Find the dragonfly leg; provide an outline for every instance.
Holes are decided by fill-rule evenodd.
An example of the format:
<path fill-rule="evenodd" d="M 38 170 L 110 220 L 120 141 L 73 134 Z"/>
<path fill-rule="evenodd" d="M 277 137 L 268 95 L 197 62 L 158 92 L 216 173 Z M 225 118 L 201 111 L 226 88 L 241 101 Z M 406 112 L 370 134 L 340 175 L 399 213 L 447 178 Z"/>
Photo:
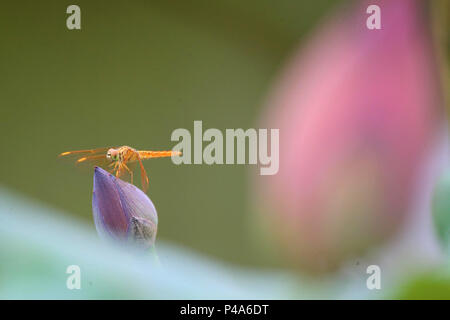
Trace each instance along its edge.
<path fill-rule="evenodd" d="M 107 169 L 109 173 L 110 171 L 111 175 L 114 171 L 116 169 L 114 168 L 113 167 L 115 163 L 113 162 L 111 163 L 106 167 L 110 169 Z"/>
<path fill-rule="evenodd" d="M 125 169 L 129 172 L 131 179 L 131 184 L 133 184 L 133 173 L 125 163 L 122 164 Z"/>
<path fill-rule="evenodd" d="M 118 170 L 118 162 L 113 162 L 111 163 L 106 167 L 110 168 L 106 170 L 112 174 L 115 174 L 117 178 Z"/>
<path fill-rule="evenodd" d="M 111 169 L 111 173 L 113 173 L 115 170 L 115 176 L 117 177 L 119 176 L 120 166 L 118 169 L 118 162 L 114 162 L 113 165 L 114 163 L 114 168 Z"/>
<path fill-rule="evenodd" d="M 142 188 L 145 194 L 146 190 L 147 192 L 149 182 L 148 177 L 145 170 L 144 166 L 143 166 L 141 158 L 138 152 L 137 156 L 139 163 L 139 164 L 141 168 L 141 178 Z"/>

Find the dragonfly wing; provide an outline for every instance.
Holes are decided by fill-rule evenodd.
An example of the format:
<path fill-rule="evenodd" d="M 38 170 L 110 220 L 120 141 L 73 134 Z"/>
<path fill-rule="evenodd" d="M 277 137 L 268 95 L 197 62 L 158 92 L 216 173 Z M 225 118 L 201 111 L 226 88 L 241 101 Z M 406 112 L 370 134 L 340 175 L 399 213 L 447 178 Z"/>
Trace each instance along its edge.
<path fill-rule="evenodd" d="M 77 167 L 86 167 L 90 168 L 91 167 L 98 166 L 106 168 L 112 161 L 106 157 L 106 153 L 109 148 L 97 148 L 99 149 L 81 150 L 64 152 L 59 155 L 59 157 L 76 164 Z"/>
<path fill-rule="evenodd" d="M 100 154 L 98 155 L 87 156 L 79 157 L 76 161 L 76 166 L 83 167 L 93 167 L 98 166 L 103 168 L 108 169 L 108 166 L 112 163 L 111 160 L 106 157 L 106 154 Z"/>
<path fill-rule="evenodd" d="M 80 156 L 80 157 L 84 155 L 92 155 L 100 153 L 105 153 L 106 155 L 107 150 L 111 148 L 109 147 L 106 147 L 102 148 L 90 149 L 82 150 L 70 151 L 64 152 L 59 155 L 60 157 L 71 156 Z"/>

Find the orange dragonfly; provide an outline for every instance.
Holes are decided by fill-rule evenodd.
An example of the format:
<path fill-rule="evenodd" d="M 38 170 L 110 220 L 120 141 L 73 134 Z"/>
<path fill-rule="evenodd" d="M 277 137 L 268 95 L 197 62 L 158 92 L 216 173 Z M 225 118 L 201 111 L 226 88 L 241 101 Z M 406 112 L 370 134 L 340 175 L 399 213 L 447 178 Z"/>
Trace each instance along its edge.
<path fill-rule="evenodd" d="M 59 157 L 72 156 L 77 157 L 76 164 L 86 163 L 106 167 L 111 173 L 115 173 L 116 177 L 119 178 L 128 173 L 130 177 L 131 183 L 133 183 L 133 171 L 135 163 L 139 163 L 141 172 L 141 178 L 142 188 L 145 193 L 147 191 L 149 182 L 142 160 L 153 158 L 178 156 L 182 153 L 178 151 L 141 151 L 128 146 L 122 146 L 117 148 L 111 147 L 101 148 L 86 150 L 69 151 L 61 153 Z"/>

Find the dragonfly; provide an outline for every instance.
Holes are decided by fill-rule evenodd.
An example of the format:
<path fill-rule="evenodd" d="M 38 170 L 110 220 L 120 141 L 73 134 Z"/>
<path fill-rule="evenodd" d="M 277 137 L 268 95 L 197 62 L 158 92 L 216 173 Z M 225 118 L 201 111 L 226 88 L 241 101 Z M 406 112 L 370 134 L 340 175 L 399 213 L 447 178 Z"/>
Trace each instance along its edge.
<path fill-rule="evenodd" d="M 76 164 L 89 164 L 104 167 L 111 173 L 115 173 L 116 178 L 120 178 L 127 174 L 130 178 L 132 184 L 133 182 L 133 171 L 137 163 L 139 163 L 141 175 L 141 183 L 143 191 L 146 192 L 148 188 L 149 182 L 148 176 L 142 163 L 142 160 L 153 158 L 169 157 L 182 155 L 180 151 L 155 151 L 137 150 L 134 148 L 127 146 L 123 146 L 119 147 L 109 147 L 93 149 L 70 151 L 64 152 L 59 155 L 59 157 L 76 157 Z"/>

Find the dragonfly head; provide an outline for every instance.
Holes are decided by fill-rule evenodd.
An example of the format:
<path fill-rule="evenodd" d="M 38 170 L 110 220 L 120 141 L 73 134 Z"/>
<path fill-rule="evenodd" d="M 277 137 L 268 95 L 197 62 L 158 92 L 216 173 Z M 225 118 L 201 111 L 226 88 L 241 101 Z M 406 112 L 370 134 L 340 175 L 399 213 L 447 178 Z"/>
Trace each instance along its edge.
<path fill-rule="evenodd" d="M 118 161 L 119 159 L 119 151 L 117 149 L 111 148 L 107 151 L 106 157 L 112 161 Z"/>

